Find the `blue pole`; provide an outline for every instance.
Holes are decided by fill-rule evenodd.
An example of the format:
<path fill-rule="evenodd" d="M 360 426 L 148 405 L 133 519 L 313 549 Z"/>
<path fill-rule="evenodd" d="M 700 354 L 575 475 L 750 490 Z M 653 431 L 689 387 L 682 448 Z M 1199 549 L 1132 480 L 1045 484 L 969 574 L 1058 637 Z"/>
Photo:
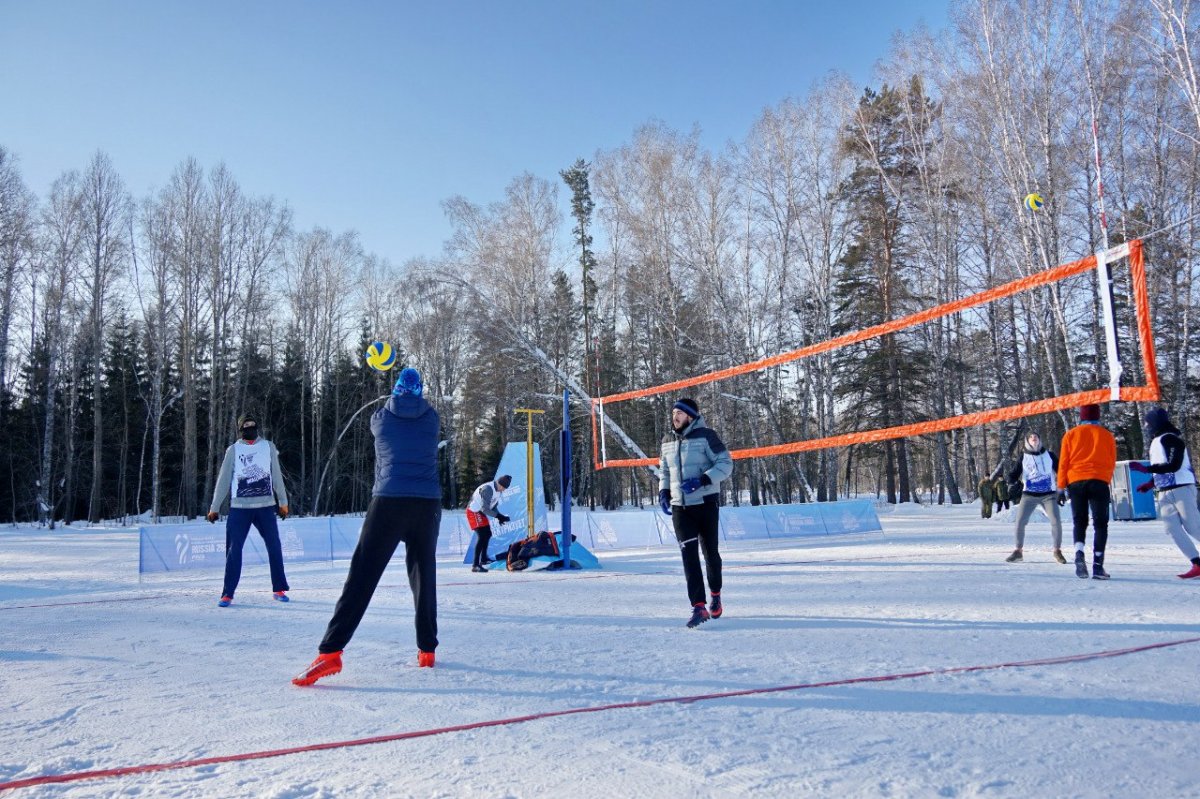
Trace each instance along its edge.
<path fill-rule="evenodd" d="M 571 569 L 570 551 L 571 539 L 571 498 L 570 494 L 571 472 L 571 436 L 569 424 L 569 392 L 564 389 L 563 398 L 563 427 L 560 438 L 561 442 L 560 452 L 561 462 L 560 475 L 562 526 L 562 568 Z"/>

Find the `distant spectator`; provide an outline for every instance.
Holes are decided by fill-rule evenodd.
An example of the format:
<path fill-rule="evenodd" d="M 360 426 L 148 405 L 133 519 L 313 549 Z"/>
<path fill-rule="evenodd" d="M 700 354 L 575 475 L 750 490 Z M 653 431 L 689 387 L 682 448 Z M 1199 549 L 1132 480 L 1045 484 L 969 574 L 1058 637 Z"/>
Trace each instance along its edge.
<path fill-rule="evenodd" d="M 994 482 L 994 494 L 998 512 L 1009 508 L 1009 495 L 1007 482 L 1002 476 L 998 476 Z"/>
<path fill-rule="evenodd" d="M 977 487 L 977 491 L 981 502 L 981 514 L 982 518 L 990 518 L 992 515 L 994 499 L 993 483 L 990 479 L 986 478 L 981 479 Z"/>

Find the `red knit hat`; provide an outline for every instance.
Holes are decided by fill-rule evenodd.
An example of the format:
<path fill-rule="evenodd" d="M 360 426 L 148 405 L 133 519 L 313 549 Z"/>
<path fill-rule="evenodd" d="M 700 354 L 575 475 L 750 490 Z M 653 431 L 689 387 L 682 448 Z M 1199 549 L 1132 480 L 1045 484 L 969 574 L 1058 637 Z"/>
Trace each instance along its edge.
<path fill-rule="evenodd" d="M 1092 422 L 1099 421 L 1100 415 L 1100 409 L 1098 404 L 1088 404 L 1080 407 L 1080 417 L 1081 421 L 1090 421 Z"/>

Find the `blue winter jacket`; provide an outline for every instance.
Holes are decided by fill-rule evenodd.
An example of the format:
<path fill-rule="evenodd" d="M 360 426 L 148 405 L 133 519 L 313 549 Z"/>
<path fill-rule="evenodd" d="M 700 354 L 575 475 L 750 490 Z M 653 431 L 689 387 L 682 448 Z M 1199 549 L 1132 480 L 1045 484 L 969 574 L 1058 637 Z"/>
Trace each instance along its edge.
<path fill-rule="evenodd" d="M 442 493 L 437 468 L 438 442 L 440 423 L 438 414 L 424 398 L 410 395 L 391 396 L 384 407 L 376 411 L 371 417 L 371 430 L 375 437 L 376 478 L 372 496 L 434 498 L 441 499 Z"/>

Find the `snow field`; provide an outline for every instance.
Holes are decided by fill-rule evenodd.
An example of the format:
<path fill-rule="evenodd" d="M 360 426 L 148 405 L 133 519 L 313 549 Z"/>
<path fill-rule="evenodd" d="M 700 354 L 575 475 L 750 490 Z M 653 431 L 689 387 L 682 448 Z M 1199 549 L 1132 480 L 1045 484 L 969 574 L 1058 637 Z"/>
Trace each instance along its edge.
<path fill-rule="evenodd" d="M 1083 654 L 1200 637 L 1200 585 L 1173 577 L 1187 565 L 1157 522 L 1112 523 L 1107 561 L 1111 582 L 1080 580 L 1050 557 L 1048 524 L 1030 524 L 1023 565 L 1002 562 L 1012 547 L 1011 522 L 979 519 L 977 508 L 911 508 L 883 515 L 884 534 L 724 546 L 726 616 L 687 631 L 687 600 L 677 550 L 602 555 L 602 573 L 472 574 L 455 559 L 440 560 L 438 667 L 416 669 L 411 604 L 401 559 L 394 560 L 345 658 L 345 672 L 303 690 L 288 681 L 311 660 L 345 578 L 346 562 L 290 566 L 291 604 L 272 602 L 265 568 L 247 568 L 232 608 L 216 608 L 220 574 L 169 575 L 138 582 L 136 531 L 17 529 L 0 533 L 0 783 L 50 774 L 188 760 L 442 728 L 558 710 Z M 850 684 L 579 714 L 355 747 L 14 790 L 12 797 L 203 796 L 225 797 L 538 796 L 561 791 L 588 796 L 1200 796 L 1200 642 L 1088 661 Z"/>

